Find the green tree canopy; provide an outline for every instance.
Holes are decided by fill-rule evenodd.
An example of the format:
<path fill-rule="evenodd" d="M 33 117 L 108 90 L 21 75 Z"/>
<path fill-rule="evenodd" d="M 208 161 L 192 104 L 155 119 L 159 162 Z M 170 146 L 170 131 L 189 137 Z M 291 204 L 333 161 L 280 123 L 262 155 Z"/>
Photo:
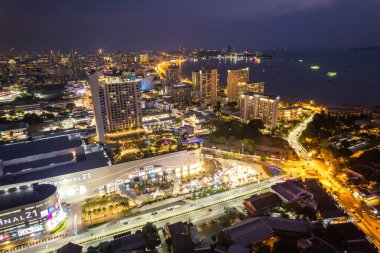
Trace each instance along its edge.
<path fill-rule="evenodd" d="M 161 240 L 159 236 L 158 231 L 156 227 L 153 223 L 149 222 L 145 224 L 142 229 L 142 233 L 144 238 L 147 243 L 147 247 L 149 250 L 153 250 L 158 246 L 161 244 Z"/>

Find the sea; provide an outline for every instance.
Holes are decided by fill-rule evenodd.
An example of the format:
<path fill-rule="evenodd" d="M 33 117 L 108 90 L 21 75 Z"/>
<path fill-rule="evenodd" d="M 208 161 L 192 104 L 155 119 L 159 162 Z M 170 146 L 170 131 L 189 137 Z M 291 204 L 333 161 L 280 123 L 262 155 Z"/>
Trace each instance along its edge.
<path fill-rule="evenodd" d="M 279 95 L 283 101 L 308 101 L 312 100 L 319 104 L 326 106 L 355 105 L 370 107 L 371 106 L 380 106 L 380 50 L 336 50 L 314 51 L 299 51 L 271 50 L 263 52 L 272 56 L 272 59 L 264 59 L 258 64 L 252 59 L 244 59 L 240 61 L 221 59 L 199 60 L 195 62 L 190 60 L 182 63 L 182 76 L 191 80 L 191 72 L 202 67 L 209 68 L 218 68 L 219 72 L 219 84 L 223 89 L 227 84 L 227 69 L 249 67 L 250 71 L 250 82 L 265 81 L 265 93 Z M 336 72 L 336 77 L 328 77 L 327 72 Z M 318 71 L 310 68 L 315 65 L 319 66 Z"/>

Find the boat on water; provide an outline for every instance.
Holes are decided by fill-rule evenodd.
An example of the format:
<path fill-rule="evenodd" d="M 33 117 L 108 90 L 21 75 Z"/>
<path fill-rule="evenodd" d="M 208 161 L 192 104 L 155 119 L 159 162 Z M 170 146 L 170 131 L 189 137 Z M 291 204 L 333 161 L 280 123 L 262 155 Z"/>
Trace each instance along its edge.
<path fill-rule="evenodd" d="M 321 68 L 317 65 L 314 65 L 310 67 L 312 70 L 318 70 Z"/>
<path fill-rule="evenodd" d="M 329 77 L 333 77 L 337 76 L 337 73 L 335 72 L 328 72 L 327 75 Z"/>

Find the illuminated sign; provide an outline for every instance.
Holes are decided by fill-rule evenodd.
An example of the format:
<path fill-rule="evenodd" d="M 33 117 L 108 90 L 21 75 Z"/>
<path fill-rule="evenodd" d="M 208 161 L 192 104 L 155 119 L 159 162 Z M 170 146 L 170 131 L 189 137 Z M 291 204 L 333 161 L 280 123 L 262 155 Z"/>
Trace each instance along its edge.
<path fill-rule="evenodd" d="M 22 229 L 18 231 L 17 232 L 19 237 L 23 236 L 36 232 L 44 230 L 42 229 L 44 228 L 40 225 L 36 225 L 31 227 L 30 227 L 23 229 Z"/>
<path fill-rule="evenodd" d="M 0 240 L 5 240 L 9 238 L 10 238 L 10 234 L 9 233 L 5 233 L 5 234 L 0 235 Z"/>
<path fill-rule="evenodd" d="M 28 227 L 30 228 L 27 228 L 20 230 L 16 233 L 18 233 L 18 236 L 24 236 L 30 234 L 34 232 L 34 229 L 32 227 Z"/>
<path fill-rule="evenodd" d="M 18 233 L 17 232 L 13 232 L 10 234 L 10 238 L 13 239 L 18 238 Z"/>
<path fill-rule="evenodd" d="M 71 183 L 81 181 L 89 180 L 91 177 L 91 173 L 84 173 L 79 176 L 71 177 L 69 177 L 65 178 L 58 181 L 50 181 L 44 182 L 48 184 L 58 185 Z"/>
<path fill-rule="evenodd" d="M 0 213 L 0 228 L 3 229 L 7 227 L 13 226 L 17 224 L 23 224 L 24 226 L 25 221 L 34 220 L 40 219 L 40 221 L 45 220 L 49 213 L 54 212 L 60 209 L 59 199 L 57 202 L 57 195 L 53 195 L 46 200 L 44 204 L 40 205 L 36 208 L 28 207 L 27 210 L 20 210 L 16 212 L 4 214 L 5 213 Z M 55 209 L 55 205 L 59 207 L 59 209 Z"/>
<path fill-rule="evenodd" d="M 37 218 L 38 216 L 37 210 L 34 210 L 30 211 L 25 211 L 25 213 L 20 215 L 13 216 L 8 218 L 0 218 L 0 226 L 3 226 L 22 221 L 34 218 Z"/>
<path fill-rule="evenodd" d="M 43 217 L 47 216 L 49 214 L 48 211 L 49 210 L 44 210 L 40 212 L 40 216 Z"/>
<path fill-rule="evenodd" d="M 156 167 L 161 167 L 161 165 L 147 165 L 149 166 L 140 167 L 142 168 L 137 168 L 133 169 L 133 172 L 137 172 L 147 170 L 152 169 Z"/>

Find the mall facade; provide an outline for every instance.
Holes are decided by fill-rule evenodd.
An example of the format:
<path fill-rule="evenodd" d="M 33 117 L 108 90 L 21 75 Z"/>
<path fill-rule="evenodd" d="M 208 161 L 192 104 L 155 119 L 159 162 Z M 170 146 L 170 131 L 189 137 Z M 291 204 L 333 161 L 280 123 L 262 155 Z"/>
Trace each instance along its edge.
<path fill-rule="evenodd" d="M 57 187 L 60 198 L 65 201 L 69 201 L 74 197 L 77 199 L 88 197 L 97 194 L 105 192 L 109 193 L 117 189 L 126 190 L 135 184 L 148 179 L 153 181 L 160 175 L 166 174 L 174 180 L 191 175 L 199 173 L 202 169 L 202 162 L 200 153 L 200 149 L 191 151 L 181 151 L 128 162 L 107 166 L 84 170 L 63 174 L 64 170 L 60 170 L 56 176 L 52 176 L 45 170 L 36 171 L 21 176 L 13 177 L 9 174 L 7 180 L 0 184 L 0 190 L 8 191 L 36 183 L 41 184 L 51 184 Z"/>
<path fill-rule="evenodd" d="M 65 220 L 66 216 L 61 206 L 56 186 L 48 184 L 36 184 L 26 185 L 6 190 L 0 190 L 0 244 L 20 239 L 35 239 L 43 237 L 45 233 L 52 232 Z"/>

